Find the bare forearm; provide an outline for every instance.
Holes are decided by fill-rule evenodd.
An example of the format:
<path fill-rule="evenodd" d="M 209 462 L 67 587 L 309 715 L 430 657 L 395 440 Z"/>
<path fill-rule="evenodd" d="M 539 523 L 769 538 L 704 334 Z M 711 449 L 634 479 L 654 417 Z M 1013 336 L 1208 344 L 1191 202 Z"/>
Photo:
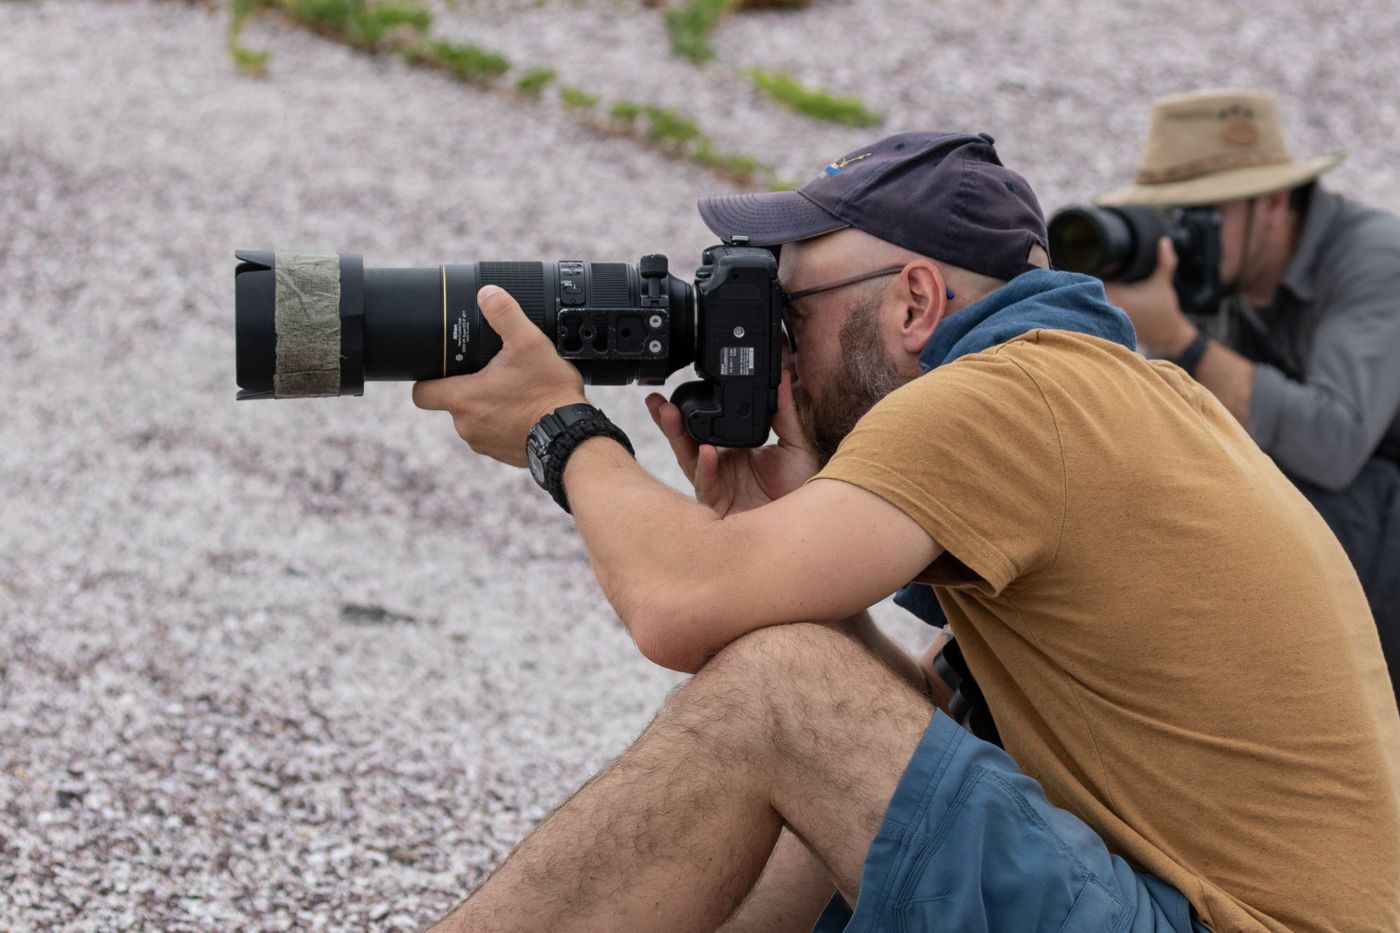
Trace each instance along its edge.
<path fill-rule="evenodd" d="M 685 603 L 702 598 L 696 586 L 720 571 L 711 566 L 718 556 L 706 543 L 719 520 L 714 513 L 655 480 L 619 445 L 607 438 L 595 438 L 580 445 L 569 459 L 564 478 L 566 492 L 595 573 L 603 591 L 644 652 L 655 659 L 647 641 L 651 634 L 637 629 L 637 623 L 647 621 L 660 603 Z"/>
<path fill-rule="evenodd" d="M 726 644 L 760 627 L 796 621 L 824 622 L 844 618 L 883 598 L 938 556 L 941 550 L 918 524 L 876 495 L 845 483 L 819 480 L 766 504 L 721 518 L 713 510 L 672 491 L 645 473 L 614 441 L 596 438 L 581 445 L 569 460 L 563 481 L 598 579 L 643 653 L 651 660 L 676 670 L 695 671 Z"/>

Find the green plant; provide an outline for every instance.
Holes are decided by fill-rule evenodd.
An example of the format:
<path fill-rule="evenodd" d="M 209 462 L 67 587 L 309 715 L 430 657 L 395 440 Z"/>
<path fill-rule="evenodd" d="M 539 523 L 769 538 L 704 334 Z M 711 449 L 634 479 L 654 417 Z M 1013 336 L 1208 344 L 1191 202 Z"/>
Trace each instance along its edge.
<path fill-rule="evenodd" d="M 433 63 L 447 70 L 461 80 L 476 83 L 483 83 L 505 74 L 510 68 L 509 60 L 500 55 L 469 44 L 434 41 L 411 47 L 405 55 L 417 61 Z"/>
<path fill-rule="evenodd" d="M 528 70 L 516 81 L 515 86 L 518 91 L 532 95 L 538 95 L 543 89 L 547 85 L 555 79 L 555 70 L 550 68 L 533 68 Z"/>
<path fill-rule="evenodd" d="M 741 69 L 752 81 L 758 90 L 778 102 L 806 116 L 851 127 L 865 127 L 875 125 L 883 119 L 882 115 L 866 109 L 856 98 L 834 96 L 822 90 L 806 87 L 788 74 L 755 68 Z"/>
<path fill-rule="evenodd" d="M 772 167 L 755 158 L 743 154 L 731 153 L 723 157 L 722 166 L 727 172 L 742 178 L 749 178 L 762 172 L 770 172 Z"/>
<path fill-rule="evenodd" d="M 395 30 L 401 30 L 408 33 L 425 34 L 431 25 L 431 14 L 418 4 L 418 0 L 392 0 L 387 3 L 363 4 L 361 11 L 352 24 L 352 39 L 357 38 L 371 46 L 378 46 L 387 34 Z"/>
<path fill-rule="evenodd" d="M 370 49 L 378 48 L 390 32 L 404 32 L 417 35 L 425 34 L 431 25 L 431 14 L 416 0 L 384 0 L 378 3 L 367 0 L 274 0 L 274 6 L 315 29 L 358 47 Z"/>
<path fill-rule="evenodd" d="M 626 100 L 620 100 L 613 103 L 609 109 L 609 116 L 616 120 L 626 123 L 632 123 L 641 115 L 643 108 L 639 104 Z"/>
<path fill-rule="evenodd" d="M 761 173 L 771 173 L 771 166 L 747 155 L 721 153 L 714 149 L 711 140 L 702 136 L 690 154 L 690 159 L 699 165 L 735 178 L 746 181 Z"/>
<path fill-rule="evenodd" d="M 708 138 L 702 138 L 692 151 L 690 157 L 694 162 L 705 167 L 715 169 L 720 167 L 722 155 L 714 150 L 712 144 Z"/>
<path fill-rule="evenodd" d="M 243 73 L 253 77 L 266 77 L 271 51 L 263 49 L 252 49 L 240 44 L 230 44 L 229 49 L 236 65 Z"/>
<path fill-rule="evenodd" d="M 684 144 L 703 137 L 695 121 L 667 108 L 653 107 L 645 107 L 641 109 L 648 121 L 647 134 L 650 139 L 657 142 L 667 141 L 676 144 Z"/>
<path fill-rule="evenodd" d="M 246 22 L 257 10 L 261 4 L 259 0 L 231 0 L 227 42 L 230 53 L 240 71 L 253 77 L 262 77 L 266 75 L 271 53 L 267 50 L 254 50 L 242 44 L 241 35 Z"/>
<path fill-rule="evenodd" d="M 682 6 L 668 10 L 664 13 L 664 23 L 670 35 L 672 51 L 698 64 L 711 59 L 714 54 L 708 43 L 708 36 L 725 14 L 735 7 L 737 0 L 689 0 Z"/>
<path fill-rule="evenodd" d="M 579 88 L 571 86 L 564 86 L 559 89 L 560 98 L 567 109 L 574 110 L 592 109 L 597 106 L 599 99 L 596 95 L 591 94 Z"/>

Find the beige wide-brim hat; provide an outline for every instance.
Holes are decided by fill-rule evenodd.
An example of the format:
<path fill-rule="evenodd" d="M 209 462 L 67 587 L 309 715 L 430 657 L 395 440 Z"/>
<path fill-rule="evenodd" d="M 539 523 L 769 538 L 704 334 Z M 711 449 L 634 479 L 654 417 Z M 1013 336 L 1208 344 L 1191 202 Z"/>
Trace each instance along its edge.
<path fill-rule="evenodd" d="M 1153 101 L 1149 132 L 1134 184 L 1108 191 L 1093 198 L 1096 203 L 1186 207 L 1245 199 L 1296 187 L 1311 181 L 1338 165 L 1346 156 L 1339 153 L 1294 162 L 1285 145 L 1277 101 L 1273 93 L 1251 90 L 1219 90 L 1166 96 Z"/>

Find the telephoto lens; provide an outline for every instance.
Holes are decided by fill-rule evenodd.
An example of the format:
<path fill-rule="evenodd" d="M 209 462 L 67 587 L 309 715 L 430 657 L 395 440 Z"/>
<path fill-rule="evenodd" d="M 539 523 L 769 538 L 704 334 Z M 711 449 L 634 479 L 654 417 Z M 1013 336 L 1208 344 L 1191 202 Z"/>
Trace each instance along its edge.
<path fill-rule="evenodd" d="M 555 343 L 560 355 L 573 361 L 591 384 L 661 384 L 672 373 L 693 362 L 696 355 L 695 297 L 691 285 L 669 274 L 665 256 L 646 256 L 638 266 L 617 262 L 481 262 L 425 268 L 366 268 L 359 255 L 239 250 L 235 281 L 237 381 L 240 399 L 361 395 L 366 380 L 415 381 L 480 371 L 501 348 L 501 340 L 482 317 L 475 298 L 482 285 L 497 284 L 513 296 L 530 319 Z"/>

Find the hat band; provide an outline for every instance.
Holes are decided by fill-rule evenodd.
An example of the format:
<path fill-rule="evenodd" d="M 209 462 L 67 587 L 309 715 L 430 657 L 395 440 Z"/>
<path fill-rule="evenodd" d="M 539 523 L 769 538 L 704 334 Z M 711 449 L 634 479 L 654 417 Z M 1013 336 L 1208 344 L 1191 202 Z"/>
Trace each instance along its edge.
<path fill-rule="evenodd" d="M 1221 171 L 1270 165 L 1281 165 L 1292 164 L 1287 154 L 1257 152 L 1253 153 L 1221 153 L 1162 168 L 1140 168 L 1135 176 L 1138 184 L 1157 184 L 1189 180 L 1205 175 Z"/>

